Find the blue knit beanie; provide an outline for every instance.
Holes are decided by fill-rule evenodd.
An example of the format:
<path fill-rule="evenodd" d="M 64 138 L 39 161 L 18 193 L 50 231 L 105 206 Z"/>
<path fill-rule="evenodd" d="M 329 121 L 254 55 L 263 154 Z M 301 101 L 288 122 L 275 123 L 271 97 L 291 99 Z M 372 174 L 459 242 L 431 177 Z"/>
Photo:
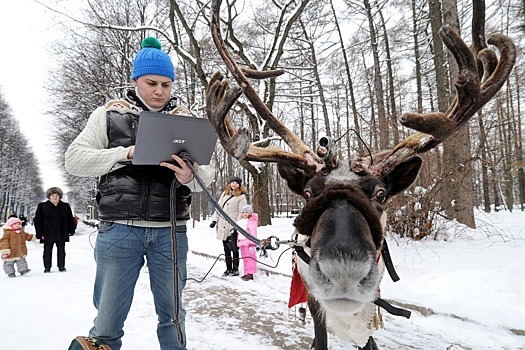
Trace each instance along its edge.
<path fill-rule="evenodd" d="M 141 45 L 142 49 L 137 53 L 133 62 L 133 70 L 131 78 L 134 80 L 144 75 L 148 75 L 148 74 L 164 76 L 170 78 L 173 82 L 175 79 L 174 67 L 170 58 L 161 48 L 161 43 L 156 38 L 148 37 L 142 41 Z"/>

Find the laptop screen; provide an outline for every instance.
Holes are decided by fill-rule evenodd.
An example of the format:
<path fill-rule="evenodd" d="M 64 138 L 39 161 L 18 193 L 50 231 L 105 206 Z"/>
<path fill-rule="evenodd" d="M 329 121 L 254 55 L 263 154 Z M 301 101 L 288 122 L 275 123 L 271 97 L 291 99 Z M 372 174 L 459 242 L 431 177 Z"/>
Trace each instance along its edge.
<path fill-rule="evenodd" d="M 217 136 L 212 126 L 208 120 L 203 118 L 199 118 L 155 112 L 144 111 L 140 113 L 134 156 L 132 163 L 136 165 L 158 165 L 161 161 L 174 162 L 170 155 L 179 153 L 182 151 L 187 151 L 197 163 L 202 165 L 209 164 L 216 146 Z"/>

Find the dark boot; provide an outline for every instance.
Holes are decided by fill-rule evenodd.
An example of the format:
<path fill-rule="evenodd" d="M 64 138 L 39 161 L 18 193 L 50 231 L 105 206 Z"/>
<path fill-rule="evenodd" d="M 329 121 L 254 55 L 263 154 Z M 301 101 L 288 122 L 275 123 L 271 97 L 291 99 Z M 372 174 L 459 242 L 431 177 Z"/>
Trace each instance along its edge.
<path fill-rule="evenodd" d="M 238 271 L 239 262 L 238 257 L 236 260 L 234 257 L 233 262 L 233 267 L 232 271 L 231 276 L 239 276 L 239 269 Z"/>
<path fill-rule="evenodd" d="M 222 277 L 226 277 L 231 275 L 232 271 L 232 261 L 231 257 L 226 256 L 225 259 L 226 267 L 227 267 L 226 271 L 222 274 Z"/>

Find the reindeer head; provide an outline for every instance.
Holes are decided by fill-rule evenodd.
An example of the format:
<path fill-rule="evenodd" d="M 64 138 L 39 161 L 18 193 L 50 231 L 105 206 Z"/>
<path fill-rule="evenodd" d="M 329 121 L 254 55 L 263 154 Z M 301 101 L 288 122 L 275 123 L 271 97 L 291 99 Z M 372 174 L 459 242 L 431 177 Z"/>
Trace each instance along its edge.
<path fill-rule="evenodd" d="M 276 118 L 259 97 L 249 80 L 278 76 L 282 71 L 262 72 L 239 68 L 228 52 L 221 36 L 219 12 L 221 0 L 214 0 L 212 5 L 211 31 L 217 48 L 237 84 L 232 85 L 218 72 L 212 76 L 207 94 L 207 114 L 218 135 L 223 148 L 232 156 L 240 160 L 271 162 L 277 163 L 280 175 L 286 180 L 290 189 L 304 197 L 307 202 L 293 224 L 311 258 L 309 264 L 300 263 L 300 273 L 310 292 L 326 310 L 336 313 L 354 313 L 360 311 L 365 303 L 375 300 L 381 275 L 377 263 L 383 242 L 386 221 L 384 211 L 387 200 L 405 189 L 416 179 L 422 161 L 418 155 L 437 146 L 460 128 L 499 91 L 509 75 L 515 62 L 516 50 L 511 40 L 502 34 L 490 36 L 488 43 L 497 47 L 500 53 L 500 60 L 485 44 L 483 31 L 484 25 L 474 25 L 472 50 L 468 47 L 454 30 L 446 26 L 441 29 L 440 36 L 457 61 L 459 70 L 455 83 L 457 94 L 447 113 L 418 114 L 406 113 L 399 119 L 402 124 L 417 131 L 390 150 L 377 152 L 365 157 L 341 160 L 331 148 L 331 139 L 321 140 L 319 148 L 314 152 Z M 227 116 L 228 112 L 242 92 L 259 114 L 290 148 L 291 153 L 272 145 L 263 148 L 250 143 L 246 128 L 235 128 Z M 474 18 L 485 18 L 479 2 L 474 2 Z"/>
<path fill-rule="evenodd" d="M 299 238 L 311 258 L 309 264 L 299 261 L 299 271 L 311 294 L 315 296 L 325 310 L 337 313 L 354 313 L 359 311 L 365 302 L 375 301 L 381 276 L 376 263 L 383 244 L 386 220 L 385 205 L 390 197 L 407 188 L 417 176 L 422 160 L 416 156 L 396 166 L 390 174 L 383 176 L 376 176 L 352 170 L 351 162 L 339 162 L 329 173 L 316 175 L 299 179 L 295 167 L 279 164 L 280 175 L 297 191 L 300 187 L 306 203 L 294 222 Z M 297 188 L 298 183 L 305 183 Z"/>

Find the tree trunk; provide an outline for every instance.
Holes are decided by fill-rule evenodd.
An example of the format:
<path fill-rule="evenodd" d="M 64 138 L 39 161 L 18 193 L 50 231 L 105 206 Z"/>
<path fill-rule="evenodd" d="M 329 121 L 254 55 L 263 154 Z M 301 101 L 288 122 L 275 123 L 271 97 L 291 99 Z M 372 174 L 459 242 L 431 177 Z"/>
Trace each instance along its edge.
<path fill-rule="evenodd" d="M 514 199 L 513 195 L 514 191 L 514 187 L 512 175 L 512 164 L 513 142 L 513 127 L 512 123 L 509 123 L 510 113 L 504 109 L 502 101 L 502 94 L 498 93 L 496 96 L 496 102 L 500 124 L 502 156 L 504 160 L 501 165 L 504 170 L 504 187 L 503 192 L 508 210 L 512 212 L 514 204 Z"/>
<path fill-rule="evenodd" d="M 447 180 L 442 182 L 444 186 L 443 191 L 443 198 L 442 205 L 448 218 L 453 219 L 470 227 L 475 228 L 473 186 L 472 178 L 473 176 L 470 137 L 470 133 L 468 125 L 467 125 L 455 135 L 443 143 L 443 171 L 442 176 Z M 455 30 L 459 32 L 459 23 L 457 11 L 457 4 L 455 0 L 443 0 L 444 16 L 444 22 L 452 26 Z M 453 82 L 458 73 L 458 68 L 453 56 L 449 53 L 449 81 Z"/>
<path fill-rule="evenodd" d="M 438 33 L 443 24 L 441 16 L 441 5 L 439 0 L 429 0 L 429 11 L 432 34 L 432 45 L 434 49 L 434 60 L 435 74 L 438 109 L 441 112 L 446 112 L 448 105 L 448 100 L 447 85 L 445 80 L 446 74 L 444 67 L 445 67 L 445 58 L 443 48 L 443 44 Z"/>
<path fill-rule="evenodd" d="M 372 84 L 370 83 L 372 79 L 369 72 L 370 70 L 366 68 L 366 77 L 365 81 L 367 86 L 370 103 L 370 143 L 373 149 L 379 149 L 379 140 L 380 136 L 377 129 L 379 129 L 376 116 L 375 103 L 374 93 Z M 366 59 L 363 54 L 362 61 L 363 59 L 363 67 L 366 67 Z"/>
<path fill-rule="evenodd" d="M 489 166 L 487 154 L 487 140 L 485 128 L 483 120 L 483 114 L 481 110 L 478 114 L 479 137 L 480 147 L 479 145 L 480 151 L 479 149 L 481 160 L 481 173 L 482 191 L 484 211 L 488 213 L 491 211 L 490 190 L 489 178 L 488 171 Z"/>
<path fill-rule="evenodd" d="M 254 173 L 252 171 L 251 173 L 253 180 L 253 201 L 254 209 L 259 215 L 259 226 L 264 226 L 271 225 L 270 205 L 269 202 L 268 189 L 269 191 L 268 182 L 269 175 L 268 168 L 268 164 L 264 164 L 259 170 Z"/>
<path fill-rule="evenodd" d="M 350 104 L 354 120 L 354 126 L 355 132 L 359 135 L 361 134 L 359 121 L 358 116 L 359 114 L 357 108 L 354 91 L 352 78 L 350 72 L 350 66 L 340 26 L 339 25 L 338 17 L 332 1 L 330 1 L 330 4 L 336 27 L 337 32 L 339 37 L 339 42 L 341 46 L 341 52 L 343 57 L 345 69 L 348 85 L 345 85 L 345 92 L 350 98 Z M 347 133 L 346 138 L 348 147 L 348 151 L 347 155 L 350 160 L 350 133 Z M 359 142 L 357 144 L 358 154 L 362 155 L 364 151 L 363 143 Z M 347 130 L 350 130 L 349 122 L 348 117 L 347 122 Z M 346 100 L 348 101 L 348 97 Z"/>
<path fill-rule="evenodd" d="M 380 149 L 387 149 L 389 144 L 389 124 L 387 121 L 384 104 L 384 91 L 382 81 L 378 47 L 376 29 L 375 30 L 374 18 L 372 14 L 372 10 L 368 0 L 363 1 L 367 13 L 370 35 L 371 46 L 374 63 L 374 77 L 373 75 L 375 100 L 377 106 L 379 135 L 379 141 Z"/>
<path fill-rule="evenodd" d="M 419 47 L 419 36 L 420 34 L 418 28 L 419 28 L 417 19 L 418 15 L 416 12 L 416 0 L 411 0 L 412 16 L 413 33 L 414 47 L 414 52 L 415 70 L 416 80 L 417 102 L 417 113 L 423 113 L 423 103 L 422 80 L 422 76 L 421 61 Z"/>
<path fill-rule="evenodd" d="M 327 107 L 327 103 L 324 94 L 323 86 L 321 80 L 320 74 L 318 69 L 319 65 L 317 58 L 316 51 L 315 47 L 313 43 L 310 39 L 306 30 L 302 22 L 301 23 L 303 30 L 303 34 L 310 49 L 312 66 L 312 71 L 314 75 L 318 90 L 319 94 L 320 103 L 322 108 L 324 124 L 325 124 L 325 132 L 327 136 L 331 137 L 332 135 L 330 121 L 328 115 Z"/>
<path fill-rule="evenodd" d="M 498 183 L 499 175 L 496 168 L 497 161 L 496 160 L 497 155 L 496 152 L 491 152 L 493 153 L 489 153 L 489 156 L 492 156 L 490 160 L 491 168 L 490 167 L 491 173 L 491 178 L 490 176 L 491 181 L 492 189 L 494 197 L 494 209 L 497 213 L 501 208 L 501 200 L 499 188 Z"/>
<path fill-rule="evenodd" d="M 520 100 L 518 97 L 516 100 L 517 106 L 516 113 L 513 114 L 516 116 L 515 126 L 517 130 L 516 137 L 516 158 L 518 178 L 519 200 L 520 207 L 523 212 L 525 209 L 525 163 L 523 157 L 524 152 L 523 145 L 523 141 L 521 114 L 521 105 Z M 516 68 L 515 71 L 515 80 L 516 92 L 515 96 L 521 96 L 520 91 L 520 80 L 518 77 L 518 73 Z M 525 4 L 523 10 L 525 13 Z"/>
<path fill-rule="evenodd" d="M 387 118 L 387 122 L 390 122 L 391 126 L 391 131 L 393 138 L 393 144 L 398 144 L 400 139 L 399 133 L 399 129 L 397 126 L 397 115 L 396 100 L 394 84 L 394 76 L 393 72 L 392 63 L 389 40 L 383 14 L 381 10 L 378 10 L 380 16 L 383 32 L 383 36 L 385 44 L 385 50 L 387 69 L 388 88 L 388 92 L 390 107 L 390 113 Z"/>
<path fill-rule="evenodd" d="M 310 103 L 309 109 L 310 113 L 310 121 L 312 126 L 312 130 L 311 149 L 315 150 L 317 148 L 318 136 L 318 125 L 314 107 L 313 91 L 312 86 L 308 87 Z"/>

